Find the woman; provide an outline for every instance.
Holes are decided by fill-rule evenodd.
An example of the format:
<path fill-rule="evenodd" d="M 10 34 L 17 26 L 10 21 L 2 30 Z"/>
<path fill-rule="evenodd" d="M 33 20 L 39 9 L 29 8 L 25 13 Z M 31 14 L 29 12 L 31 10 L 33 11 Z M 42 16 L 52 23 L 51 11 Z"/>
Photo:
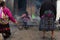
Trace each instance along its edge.
<path fill-rule="evenodd" d="M 27 24 L 27 23 L 30 19 L 30 17 L 29 17 L 27 12 L 24 12 L 21 17 L 23 21 L 24 25 L 23 23 L 25 29 L 28 29 L 29 28 Z"/>
<path fill-rule="evenodd" d="M 7 24 L 1 24 L 0 22 L 0 33 L 2 33 L 4 38 L 8 38 L 11 34 L 9 24 L 9 22 L 5 23 Z M 5 2 L 3 1 L 1 1 L 0 5 L 0 9 L 2 7 L 4 14 L 8 16 L 8 19 L 17 24 L 17 22 L 13 17 L 11 11 L 10 11 L 8 7 L 7 9 Z"/>
<path fill-rule="evenodd" d="M 41 18 L 39 30 L 42 30 L 43 32 L 43 38 L 45 38 L 45 32 L 47 31 L 51 31 L 52 33 L 50 34 L 52 34 L 51 38 L 54 39 L 54 31 L 56 26 L 55 25 L 56 13 L 56 9 L 54 5 L 52 4 L 54 3 L 49 2 L 45 2 L 41 5 L 40 14 L 40 18 Z M 51 25 L 50 26 L 50 24 L 51 24 Z"/>

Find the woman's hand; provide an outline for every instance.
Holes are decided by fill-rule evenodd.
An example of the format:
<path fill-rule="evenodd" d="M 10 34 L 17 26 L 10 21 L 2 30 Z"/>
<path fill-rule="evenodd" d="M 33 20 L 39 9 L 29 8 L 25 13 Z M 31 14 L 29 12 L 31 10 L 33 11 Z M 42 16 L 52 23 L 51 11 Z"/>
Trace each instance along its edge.
<path fill-rule="evenodd" d="M 19 24 L 17 20 L 15 23 L 17 26 Z"/>

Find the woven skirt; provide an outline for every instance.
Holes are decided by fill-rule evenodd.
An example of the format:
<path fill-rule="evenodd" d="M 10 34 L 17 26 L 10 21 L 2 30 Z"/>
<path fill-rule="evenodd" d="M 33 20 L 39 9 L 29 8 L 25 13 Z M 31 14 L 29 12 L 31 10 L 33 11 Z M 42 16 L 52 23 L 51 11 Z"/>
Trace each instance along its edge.
<path fill-rule="evenodd" d="M 44 18 L 45 19 L 41 19 L 40 21 L 39 30 L 42 31 L 52 31 L 56 29 L 56 26 L 54 20 L 52 18 L 48 20 Z"/>

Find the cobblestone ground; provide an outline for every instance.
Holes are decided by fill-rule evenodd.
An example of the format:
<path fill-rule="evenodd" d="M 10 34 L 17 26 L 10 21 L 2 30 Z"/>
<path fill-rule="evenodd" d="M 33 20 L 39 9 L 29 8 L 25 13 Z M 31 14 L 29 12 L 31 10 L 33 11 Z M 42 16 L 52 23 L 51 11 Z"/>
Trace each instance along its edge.
<path fill-rule="evenodd" d="M 17 25 L 16 27 L 14 26 L 15 27 L 11 26 L 11 33 L 12 33 L 11 37 L 6 40 L 43 40 L 42 38 L 42 31 L 40 31 L 39 32 L 38 27 L 31 27 L 27 30 L 24 29 L 20 30 L 17 28 Z M 60 31 L 55 31 L 55 38 L 56 40 L 60 40 Z M 51 36 L 51 32 L 47 32 L 46 35 L 47 38 L 45 39 L 44 40 L 49 40 Z"/>

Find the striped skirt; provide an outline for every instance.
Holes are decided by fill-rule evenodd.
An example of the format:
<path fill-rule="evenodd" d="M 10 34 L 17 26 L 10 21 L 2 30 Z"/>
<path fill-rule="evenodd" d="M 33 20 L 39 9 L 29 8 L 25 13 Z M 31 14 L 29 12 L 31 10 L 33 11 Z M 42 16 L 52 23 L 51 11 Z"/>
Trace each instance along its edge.
<path fill-rule="evenodd" d="M 48 18 L 50 19 L 46 18 L 41 18 L 39 28 L 40 31 L 45 31 L 43 30 L 47 31 L 51 31 L 56 29 L 55 20 L 54 22 L 53 18 Z"/>

